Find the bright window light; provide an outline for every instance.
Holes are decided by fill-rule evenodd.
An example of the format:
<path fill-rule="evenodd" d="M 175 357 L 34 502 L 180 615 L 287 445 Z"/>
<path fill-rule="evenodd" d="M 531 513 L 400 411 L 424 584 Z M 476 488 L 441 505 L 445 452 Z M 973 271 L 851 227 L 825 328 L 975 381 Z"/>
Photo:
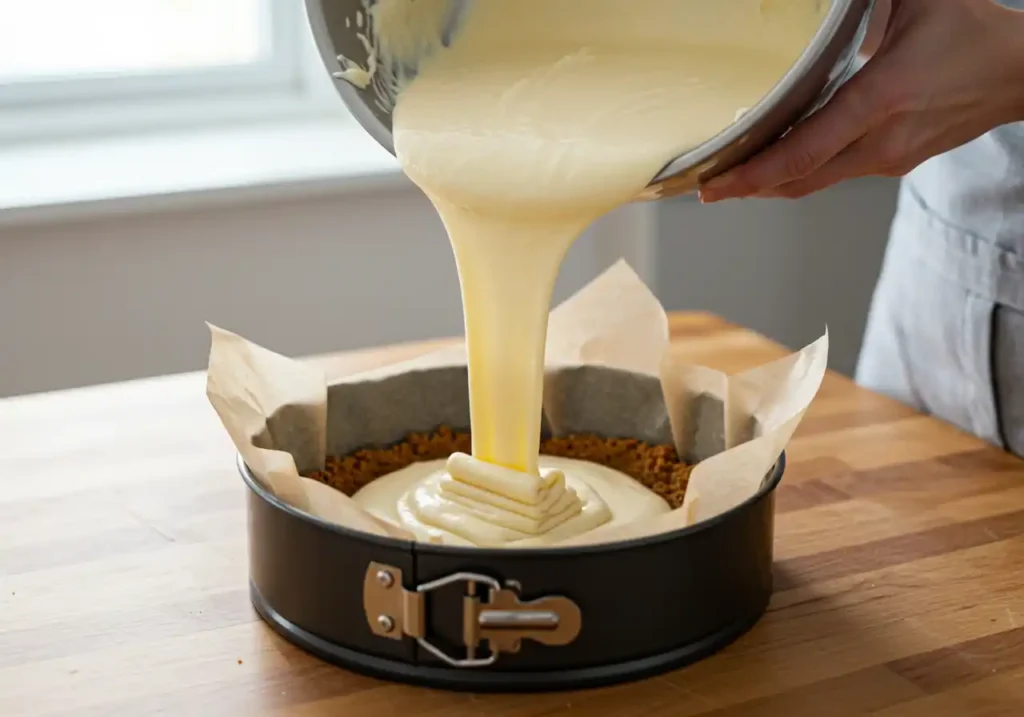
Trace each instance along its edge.
<path fill-rule="evenodd" d="M 271 52 L 269 3 L 265 0 L 1 0 L 0 5 L 0 84 L 124 75 L 161 74 L 243 66 L 270 59 Z"/>
<path fill-rule="evenodd" d="M 178 128 L 330 115 L 347 121 L 330 77 L 318 58 L 306 20 L 302 0 L 0 0 L 0 148 L 21 143 Z"/>

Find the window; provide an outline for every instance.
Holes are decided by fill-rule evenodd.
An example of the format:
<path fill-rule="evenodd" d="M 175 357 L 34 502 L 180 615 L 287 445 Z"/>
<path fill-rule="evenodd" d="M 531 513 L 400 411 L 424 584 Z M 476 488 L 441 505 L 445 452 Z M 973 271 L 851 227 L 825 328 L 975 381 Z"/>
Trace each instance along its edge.
<path fill-rule="evenodd" d="M 341 104 L 331 87 L 329 75 L 316 57 L 301 0 L 6 0 L 0 2 L 0 143 L 90 132 L 109 132 L 224 120 L 255 119 L 318 111 L 338 110 Z"/>

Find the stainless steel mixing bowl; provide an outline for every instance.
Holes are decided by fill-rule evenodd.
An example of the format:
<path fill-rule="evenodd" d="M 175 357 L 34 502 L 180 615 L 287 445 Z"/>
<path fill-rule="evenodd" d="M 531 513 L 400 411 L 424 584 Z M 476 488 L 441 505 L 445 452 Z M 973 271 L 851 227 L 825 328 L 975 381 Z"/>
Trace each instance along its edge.
<path fill-rule="evenodd" d="M 764 98 L 730 126 L 707 141 L 673 160 L 658 173 L 638 199 L 647 200 L 688 193 L 695 190 L 701 183 L 742 163 L 785 133 L 796 123 L 825 104 L 854 71 L 858 52 L 865 38 L 874 0 L 820 0 L 831 4 L 821 26 L 809 45 L 791 69 Z M 358 15 L 368 22 L 366 7 L 377 0 L 306 0 L 307 15 L 318 49 L 328 70 L 334 75 L 345 69 L 339 57 L 345 57 L 366 67 L 369 53 L 359 35 L 367 31 L 352 20 Z M 373 87 L 360 88 L 338 77 L 336 84 L 341 97 L 361 126 L 378 142 L 393 154 L 391 109 Z M 453 21 L 469 0 L 452 0 Z"/>

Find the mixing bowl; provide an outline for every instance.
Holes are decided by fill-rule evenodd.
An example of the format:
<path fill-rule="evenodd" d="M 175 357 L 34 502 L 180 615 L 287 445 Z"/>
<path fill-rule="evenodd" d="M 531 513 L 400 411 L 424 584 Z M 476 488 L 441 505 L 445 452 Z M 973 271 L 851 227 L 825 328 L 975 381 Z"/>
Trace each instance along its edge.
<path fill-rule="evenodd" d="M 858 52 L 865 38 L 874 0 L 820 0 L 830 5 L 821 25 L 808 46 L 790 70 L 763 99 L 731 125 L 702 144 L 691 149 L 667 164 L 653 179 L 637 199 L 648 200 L 688 193 L 695 190 L 701 183 L 742 163 L 785 133 L 796 123 L 825 104 L 855 70 Z M 327 69 L 336 77 L 336 86 L 343 100 L 357 121 L 378 142 L 394 155 L 391 108 L 381 100 L 378 91 L 372 86 L 360 88 L 335 75 L 344 70 L 339 57 L 345 57 L 365 67 L 369 62 L 367 44 L 359 37 L 368 30 L 360 24 L 372 22 L 367 10 L 376 0 L 306 0 L 307 15 L 318 49 Z M 452 25 L 472 0 L 452 0 Z M 394 78 L 376 78 L 386 84 Z M 353 22 L 354 17 L 363 18 L 363 23 Z"/>

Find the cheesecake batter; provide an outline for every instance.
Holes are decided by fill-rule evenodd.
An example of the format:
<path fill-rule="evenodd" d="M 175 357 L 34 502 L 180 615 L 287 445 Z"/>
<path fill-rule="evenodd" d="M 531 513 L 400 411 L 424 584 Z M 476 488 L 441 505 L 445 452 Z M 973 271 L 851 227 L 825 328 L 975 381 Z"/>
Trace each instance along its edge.
<path fill-rule="evenodd" d="M 470 459 L 457 454 L 447 461 L 433 461 L 413 464 L 402 470 L 377 479 L 359 492 L 359 501 L 376 517 L 406 527 L 419 541 L 456 545 L 476 545 L 525 547 L 550 543 L 589 531 L 601 525 L 621 525 L 670 511 L 668 504 L 658 496 L 625 474 L 597 464 L 571 459 L 543 456 L 540 460 L 541 472 L 547 475 L 556 473 L 564 477 L 566 490 L 576 492 L 585 504 L 585 508 L 554 527 L 542 525 L 545 517 L 558 511 L 545 510 L 531 511 L 521 502 L 513 498 L 498 500 L 487 498 L 479 504 L 449 502 L 452 498 L 437 486 L 451 480 L 451 462 Z M 604 495 L 617 500 L 614 512 L 598 496 Z M 500 484 L 488 491 L 499 494 L 506 488 Z"/>
<path fill-rule="evenodd" d="M 669 160 L 716 135 L 761 98 L 782 78 L 808 44 L 828 7 L 823 0 L 479 0 L 470 3 L 451 42 L 444 47 L 436 35 L 449 19 L 454 3 L 441 0 L 384 0 L 371 7 L 375 30 L 367 44 L 385 57 L 380 63 L 404 68 L 382 101 L 394 98 L 394 141 L 403 170 L 432 200 L 448 231 L 460 276 L 468 353 L 473 457 L 458 457 L 443 470 L 436 466 L 382 478 L 355 497 L 367 509 L 390 517 L 417 534 L 489 545 L 560 540 L 624 517 L 641 520 L 668 507 L 626 476 L 611 477 L 583 464 L 559 464 L 559 472 L 543 472 L 538 459 L 547 319 L 553 289 L 564 255 L 578 236 L 601 215 L 634 199 Z M 417 51 L 421 60 L 412 72 L 409 57 Z"/>

